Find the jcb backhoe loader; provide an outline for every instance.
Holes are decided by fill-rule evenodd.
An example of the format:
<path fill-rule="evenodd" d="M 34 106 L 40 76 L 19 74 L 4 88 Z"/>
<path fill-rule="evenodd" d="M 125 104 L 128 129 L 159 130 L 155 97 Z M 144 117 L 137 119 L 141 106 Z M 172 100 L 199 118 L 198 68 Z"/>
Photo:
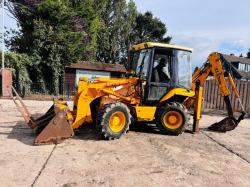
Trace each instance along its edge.
<path fill-rule="evenodd" d="M 37 130 L 38 135 L 33 144 L 39 144 L 58 143 L 63 139 L 74 136 L 74 131 L 86 123 L 93 123 L 100 135 L 108 139 L 115 139 L 119 138 L 127 132 L 132 121 L 139 122 L 155 123 L 161 132 L 165 134 L 178 135 L 184 131 L 189 120 L 190 112 L 186 109 L 194 106 L 194 113 L 192 114 L 194 119 L 193 130 L 198 132 L 198 126 L 201 115 L 202 103 L 202 93 L 204 82 L 211 72 L 218 81 L 221 93 L 225 97 L 225 101 L 228 107 L 228 111 L 229 117 L 222 121 L 219 126 L 227 125 L 221 131 L 232 130 L 244 118 L 244 108 L 240 118 L 236 120 L 233 116 L 232 108 L 228 97 L 229 93 L 225 80 L 225 73 L 233 87 L 234 93 L 239 96 L 232 77 L 229 71 L 223 71 L 224 66 L 220 54 L 214 53 L 210 55 L 207 63 L 195 72 L 192 79 L 191 66 L 191 57 L 192 49 L 184 47 L 158 43 L 142 43 L 132 47 L 128 61 L 130 72 L 126 78 L 97 78 L 93 81 L 83 77 L 80 79 L 77 92 L 74 98 L 74 106 L 72 112 L 69 108 L 66 102 L 62 100 L 57 100 L 44 116 L 34 119 L 28 111 L 18 94 L 13 99 L 25 119 L 26 123 L 32 128 Z M 220 130 L 217 124 L 215 129 Z"/>

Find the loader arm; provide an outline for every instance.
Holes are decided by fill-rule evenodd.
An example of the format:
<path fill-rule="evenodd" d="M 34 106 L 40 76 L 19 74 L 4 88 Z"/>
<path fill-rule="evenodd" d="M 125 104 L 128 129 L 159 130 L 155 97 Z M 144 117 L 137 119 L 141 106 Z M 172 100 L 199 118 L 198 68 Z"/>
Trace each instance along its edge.
<path fill-rule="evenodd" d="M 84 122 L 92 123 L 93 121 L 92 117 L 91 104 L 93 101 L 104 96 L 109 96 L 113 97 L 113 99 L 122 101 L 125 103 L 132 105 L 139 104 L 140 102 L 140 98 L 137 98 L 134 94 L 134 93 L 130 96 L 123 95 L 123 91 L 128 92 L 128 89 L 138 85 L 138 78 L 111 79 L 101 78 L 98 79 L 91 83 L 90 83 L 83 78 L 79 81 L 78 92 L 75 96 L 74 101 L 74 107 L 73 114 L 76 114 L 73 121 L 72 128 L 75 129 L 79 128 Z"/>
<path fill-rule="evenodd" d="M 225 126 L 221 131 L 226 131 L 234 129 L 236 127 L 229 128 L 225 127 L 233 123 L 234 124 L 230 126 L 237 126 L 240 121 L 244 118 L 245 114 L 244 108 L 242 104 L 240 99 L 238 90 L 235 84 L 235 82 L 231 74 L 231 72 L 235 74 L 238 72 L 236 71 L 229 71 L 224 67 L 229 67 L 232 65 L 223 59 L 219 53 L 213 53 L 209 55 L 208 60 L 203 66 L 195 71 L 192 77 L 192 88 L 195 92 L 194 113 L 193 132 L 197 132 L 199 128 L 199 122 L 201 118 L 202 107 L 203 99 L 203 90 L 204 84 L 210 74 L 212 73 L 214 77 L 217 81 L 219 86 L 220 93 L 224 98 L 224 102 L 225 102 L 228 114 L 228 118 L 220 123 L 220 125 L 225 125 Z M 233 111 L 230 99 L 229 100 L 230 91 L 227 85 L 226 78 L 227 77 L 232 88 L 234 94 L 238 100 L 240 104 L 242 112 L 242 115 L 236 120 L 234 117 Z M 216 127 L 218 128 L 218 122 Z M 229 68 L 232 69 L 233 67 Z"/>
<path fill-rule="evenodd" d="M 80 127 L 85 123 L 91 123 L 95 121 L 92 114 L 96 111 L 91 111 L 91 104 L 95 101 L 104 97 L 108 98 L 114 102 L 121 101 L 125 104 L 130 105 L 137 105 L 140 103 L 141 99 L 138 94 L 138 88 L 139 78 L 122 78 L 116 79 L 102 78 L 98 78 L 90 82 L 87 78 L 81 78 L 78 85 L 78 90 L 74 97 L 74 107 L 72 112 L 69 108 L 67 102 L 63 101 L 63 99 L 56 99 L 53 104 L 50 108 L 45 114 L 38 118 L 34 118 L 28 110 L 21 98 L 13 87 L 12 88 L 15 95 L 14 96 L 11 92 L 13 100 L 28 126 L 36 131 L 37 136 L 34 141 L 34 145 L 57 143 L 59 143 L 63 140 L 74 136 L 74 130 Z M 96 107 L 101 107 L 105 105 L 105 102 L 100 102 Z"/>

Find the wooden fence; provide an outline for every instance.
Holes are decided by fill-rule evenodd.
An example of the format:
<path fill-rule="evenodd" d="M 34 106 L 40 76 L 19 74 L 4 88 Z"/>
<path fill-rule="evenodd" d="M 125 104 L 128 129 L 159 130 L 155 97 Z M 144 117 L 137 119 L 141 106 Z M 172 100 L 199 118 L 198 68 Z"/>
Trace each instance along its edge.
<path fill-rule="evenodd" d="M 208 109 L 213 109 L 226 110 L 226 108 L 223 97 L 220 94 L 220 92 L 218 84 L 215 79 L 210 79 L 212 80 L 208 80 L 205 82 L 204 91 L 204 101 L 203 108 Z M 236 80 L 236 84 L 239 91 L 241 100 L 246 112 L 248 112 L 249 115 L 250 113 L 250 81 L 238 80 Z M 230 86 L 229 85 L 231 96 L 230 94 L 230 98 L 232 105 L 234 111 L 240 111 L 240 106 L 238 101 L 235 97 Z"/>

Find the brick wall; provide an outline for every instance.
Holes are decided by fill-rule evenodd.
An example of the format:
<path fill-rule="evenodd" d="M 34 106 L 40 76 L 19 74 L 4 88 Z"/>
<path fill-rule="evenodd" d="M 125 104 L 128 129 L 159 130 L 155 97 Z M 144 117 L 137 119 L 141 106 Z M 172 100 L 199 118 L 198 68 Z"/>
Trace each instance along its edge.
<path fill-rule="evenodd" d="M 0 71 L 1 73 L 0 74 L 2 83 L 1 81 L 1 89 L 0 87 L 2 95 L 0 96 L 5 97 L 10 97 L 10 93 L 12 84 L 12 73 L 11 69 L 5 68 L 7 69 L 1 69 Z"/>

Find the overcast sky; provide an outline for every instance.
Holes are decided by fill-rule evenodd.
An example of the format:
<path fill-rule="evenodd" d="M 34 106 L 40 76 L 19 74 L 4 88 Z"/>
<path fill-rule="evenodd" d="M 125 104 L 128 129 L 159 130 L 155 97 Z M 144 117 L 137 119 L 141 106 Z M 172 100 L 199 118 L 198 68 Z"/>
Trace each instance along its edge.
<path fill-rule="evenodd" d="M 241 54 L 246 55 L 246 53 L 250 47 L 250 0 L 135 0 L 138 10 L 144 12 L 148 10 L 150 11 L 164 22 L 168 28 L 168 34 L 173 37 L 172 43 L 184 45 L 194 48 L 193 61 L 195 65 L 199 65 L 205 61 L 209 53 L 214 52 L 220 52 L 229 54 L 233 53 L 237 55 Z"/>
<path fill-rule="evenodd" d="M 172 43 L 194 48 L 193 59 L 194 65 L 199 65 L 205 61 L 210 52 L 220 52 L 229 54 L 233 53 L 237 55 L 241 54 L 245 55 L 249 47 L 250 49 L 250 0 L 135 0 L 138 10 L 144 12 L 148 10 L 150 11 L 164 22 L 168 28 L 168 34 L 173 37 Z M 8 16 L 5 16 L 5 26 L 8 28 L 16 28 L 16 22 Z"/>

